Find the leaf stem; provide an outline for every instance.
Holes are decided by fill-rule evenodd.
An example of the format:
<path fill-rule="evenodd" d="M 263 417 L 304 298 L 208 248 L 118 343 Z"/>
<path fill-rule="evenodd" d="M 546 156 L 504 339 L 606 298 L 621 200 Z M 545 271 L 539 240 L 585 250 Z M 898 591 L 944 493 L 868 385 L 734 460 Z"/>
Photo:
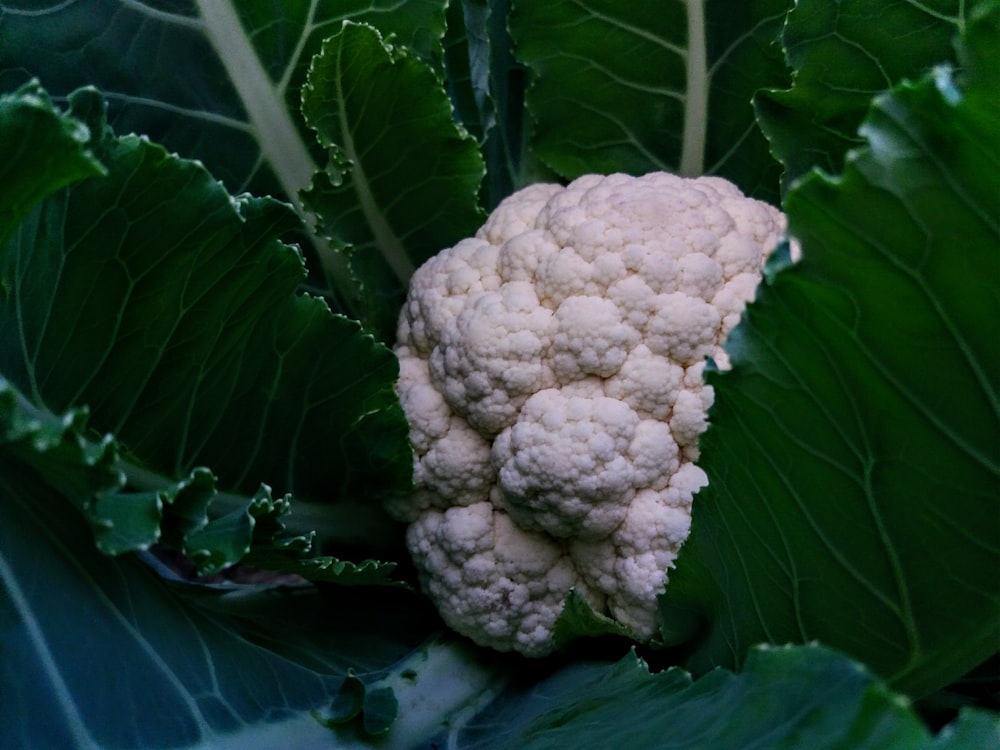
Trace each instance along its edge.
<path fill-rule="evenodd" d="M 284 100 L 282 86 L 272 81 L 252 46 L 232 0 L 194 0 L 206 33 L 244 107 L 264 158 L 276 177 L 286 197 L 301 218 L 319 257 L 334 285 L 348 301 L 352 298 L 354 283 L 345 258 L 330 246 L 328 241 L 314 234 L 299 193 L 310 185 L 317 166 Z"/>
<path fill-rule="evenodd" d="M 299 131 L 281 97 L 279 89 L 270 79 L 250 42 L 231 0 L 196 0 L 197 7 L 205 25 L 205 30 L 247 112 L 265 157 L 289 199 L 300 209 L 298 192 L 309 184 L 316 167 Z"/>
<path fill-rule="evenodd" d="M 358 151 L 346 105 L 347 93 L 343 87 L 344 49 L 345 43 L 344 38 L 351 26 L 350 22 L 345 22 L 337 52 L 336 62 L 338 74 L 336 80 L 338 115 L 340 130 L 340 144 L 344 154 L 351 164 L 351 185 L 357 197 L 358 203 L 374 237 L 375 243 L 387 263 L 403 287 L 407 286 L 415 268 L 401 239 L 390 225 L 387 217 L 378 204 L 362 158 Z M 389 50 L 379 34 L 379 43 L 391 63 L 396 64 Z M 374 27 L 366 27 L 377 33 Z"/>
<path fill-rule="evenodd" d="M 404 750 L 435 740 L 441 743 L 426 746 L 457 747 L 459 734 L 466 724 L 499 695 L 509 682 L 512 672 L 510 659 L 501 659 L 449 634 L 443 634 L 428 642 L 394 667 L 387 676 L 367 686 L 368 691 L 380 688 L 390 688 L 398 701 L 398 716 L 388 733 L 377 738 L 361 737 L 353 724 L 336 731 L 338 746 L 346 749 L 377 748 L 381 750 Z"/>
<path fill-rule="evenodd" d="M 687 37 L 688 45 L 686 59 L 686 104 L 684 112 L 683 135 L 679 172 L 684 176 L 698 176 L 704 173 L 704 158 L 708 112 L 709 76 L 705 30 L 705 17 L 704 0 L 687 0 Z"/>

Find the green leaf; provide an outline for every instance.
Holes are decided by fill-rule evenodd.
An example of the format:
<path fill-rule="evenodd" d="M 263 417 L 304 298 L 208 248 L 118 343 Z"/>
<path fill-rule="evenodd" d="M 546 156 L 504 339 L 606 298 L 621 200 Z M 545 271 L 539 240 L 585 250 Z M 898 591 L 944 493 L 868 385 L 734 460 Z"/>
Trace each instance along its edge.
<path fill-rule="evenodd" d="M 39 473 L 23 465 L 0 446 L 0 642 L 4 655 L 0 667 L 4 699 L 0 703 L 0 747 L 153 748 L 326 747 L 330 735 L 309 713 L 327 704 L 346 671 L 353 668 L 370 681 L 412 647 L 425 626 L 410 614 L 400 618 L 401 628 L 382 616 L 385 608 L 407 613 L 405 603 L 391 600 L 374 603 L 327 594 L 325 600 L 308 590 L 261 593 L 198 590 L 198 597 L 168 584 L 133 557 L 107 558 L 96 551 L 87 534 L 81 534 L 78 513 Z M 279 630 L 268 637 L 262 623 L 279 619 Z M 252 628 L 240 623 L 254 598 Z"/>
<path fill-rule="evenodd" d="M 361 728 L 365 736 L 372 736 L 387 733 L 398 715 L 398 701 L 390 688 L 378 688 L 368 689 L 362 680 L 351 672 L 345 678 L 332 702 L 324 710 L 322 720 L 324 724 L 332 728 L 360 717 Z"/>
<path fill-rule="evenodd" d="M 568 644 L 579 638 L 596 637 L 606 635 L 615 635 L 634 640 L 639 640 L 632 631 L 612 618 L 594 611 L 586 599 L 573 588 L 568 594 L 562 610 L 556 621 L 553 632 L 555 642 L 560 645 Z"/>
<path fill-rule="evenodd" d="M 0 472 L 0 617 L 4 625 L 0 680 L 5 686 L 0 708 L 0 744 L 6 747 L 195 747 L 265 722 L 273 715 L 289 721 L 322 702 L 327 692 L 324 678 L 233 637 L 207 618 L 177 605 L 154 575 L 135 560 L 112 561 L 96 551 L 87 536 L 80 533 L 75 511 L 44 483 L 4 458 Z"/>
<path fill-rule="evenodd" d="M 201 161 L 235 194 L 245 191 L 278 197 L 295 205 L 301 221 L 296 231 L 310 259 L 316 261 L 310 285 L 328 294 L 338 310 L 356 314 L 357 289 L 344 260 L 321 239 L 308 233 L 312 223 L 299 199 L 299 191 L 309 187 L 313 173 L 323 166 L 323 153 L 300 115 L 300 94 L 311 57 L 346 18 L 372 23 L 435 65 L 441 64 L 445 4 L 439 0 L 340 0 L 336 2 L 276 3 L 265 0 L 176 0 L 168 5 L 117 0 L 92 0 L 86 3 L 7 4 L 0 9 L 0 90 L 18 87 L 29 77 L 38 77 L 47 89 L 62 98 L 79 87 L 96 86 L 107 93 L 111 124 L 120 132 L 141 133 L 184 157 Z"/>
<path fill-rule="evenodd" d="M 26 84 L 11 94 L 0 94 L 0 153 L 5 154 L 0 169 L 0 246 L 37 202 L 50 193 L 74 181 L 103 173 L 103 167 L 88 150 L 89 132 L 81 122 L 64 115 L 56 109 L 48 95 L 37 83 Z"/>
<path fill-rule="evenodd" d="M 138 132 L 186 157 L 200 160 L 235 193 L 250 190 L 259 195 L 272 194 L 293 202 L 320 165 L 310 134 L 299 116 L 299 95 L 311 57 L 346 18 L 371 22 L 428 60 L 440 60 L 445 8 L 440 0 L 340 0 L 334 3 L 275 3 L 262 0 L 181 0 L 163 4 L 92 0 L 87 3 L 6 4 L 0 11 L 0 88 L 9 89 L 22 84 L 26 75 L 37 77 L 50 92 L 62 96 L 90 84 L 107 92 L 111 122 L 118 132 Z"/>
<path fill-rule="evenodd" d="M 808 646 L 753 649 L 740 675 L 718 669 L 696 680 L 678 667 L 651 673 L 643 662 L 631 654 L 614 664 L 577 662 L 534 684 L 507 691 L 499 701 L 452 733 L 449 746 L 459 748 L 554 748 L 558 747 L 701 748 L 837 749 L 841 748 L 883 750 L 890 748 L 925 750 L 938 746 L 904 699 L 890 691 L 859 664 L 822 646 Z M 976 733 L 996 718 L 969 715 L 945 732 Z"/>
<path fill-rule="evenodd" d="M 843 177 L 810 174 L 786 196 L 791 233 L 802 244 L 803 260 L 772 275 L 728 343 L 734 369 L 711 377 L 717 395 L 701 450 L 711 485 L 695 499 L 692 532 L 677 561 L 663 606 L 667 642 L 695 638 L 689 664 L 698 673 L 718 664 L 739 664 L 751 643 L 820 640 L 861 660 L 901 690 L 920 697 L 943 687 L 995 652 L 1000 618 L 1000 517 L 997 500 L 1000 495 L 1000 352 L 991 322 L 1000 316 L 1000 75 L 992 62 L 1000 57 L 1000 5 L 992 3 L 970 25 L 961 49 L 969 64 L 960 84 L 946 70 L 878 98 L 861 131 L 871 146 L 849 154 Z"/>
<path fill-rule="evenodd" d="M 511 0 L 464 0 L 449 5 L 447 34 L 445 41 L 446 85 L 463 126 L 477 137 L 488 170 L 480 194 L 480 202 L 490 211 L 504 198 L 516 190 L 536 182 L 557 181 L 559 176 L 540 163 L 533 153 L 528 151 L 526 130 L 530 128 L 524 108 L 524 98 L 529 72 L 513 58 L 508 28 Z"/>
<path fill-rule="evenodd" d="M 515 2 L 510 21 L 516 56 L 535 74 L 526 101 L 534 122 L 532 145 L 541 158 L 566 179 L 588 173 L 669 171 L 689 175 L 709 173 L 727 177 L 756 198 L 776 198 L 778 177 L 764 139 L 756 127 L 750 99 L 758 87 L 783 85 L 787 76 L 776 41 L 789 3 L 785 0 L 755 0 L 751 2 L 718 4 L 681 0 L 628 2 L 560 0 L 553 2 Z"/>
<path fill-rule="evenodd" d="M 276 238 L 296 224 L 289 207 L 274 200 L 231 196 L 199 163 L 182 160 L 139 136 L 114 137 L 103 124 L 99 94 L 91 90 L 74 93 L 71 106 L 95 136 L 90 148 L 106 166 L 108 174 L 73 185 L 42 204 L 19 228 L 3 251 L 1 273 L 8 292 L 0 307 L 0 367 L 34 403 L 59 411 L 86 404 L 93 428 L 123 442 L 133 463 L 173 478 L 187 477 L 196 466 L 210 466 L 224 489 L 254 494 L 263 482 L 279 493 L 327 501 L 394 491 L 409 485 L 410 462 L 406 423 L 392 389 L 398 366 L 392 353 L 361 331 L 357 323 L 332 314 L 323 301 L 294 293 L 304 274 L 301 254 Z"/>
<path fill-rule="evenodd" d="M 5 379 L 0 378 L 0 444 L 5 452 L 47 479 L 48 484 L 79 511 L 90 525 L 97 548 L 106 554 L 115 555 L 126 551 L 145 550 L 161 538 L 162 513 L 164 505 L 197 484 L 204 484 L 204 471 L 199 471 L 190 480 L 173 485 L 163 477 L 158 478 L 156 491 L 129 490 L 126 486 L 126 474 L 110 435 L 95 440 L 88 437 L 87 415 L 84 409 L 76 409 L 60 415 L 35 407 Z M 191 526 L 207 523 L 205 511 L 210 495 L 214 490 L 214 480 L 209 475 L 197 502 L 199 518 Z"/>
<path fill-rule="evenodd" d="M 0 377 L 0 444 L 6 452 L 47 480 L 47 484 L 80 512 L 89 524 L 98 550 L 110 556 L 147 549 L 160 541 L 186 553 L 203 575 L 213 574 L 239 562 L 270 570 L 296 574 L 314 581 L 326 581 L 346 585 L 400 585 L 390 579 L 396 564 L 367 560 L 357 564 L 330 557 L 316 557 L 313 548 L 314 531 L 304 535 L 287 532 L 285 523 L 292 507 L 287 497 L 275 501 L 266 487 L 250 498 L 218 494 L 215 477 L 201 467 L 180 481 L 137 470 L 122 460 L 109 435 L 97 440 L 89 439 L 86 412 L 77 409 L 60 416 L 34 406 Z M 235 505 L 227 514 L 218 509 Z"/>
<path fill-rule="evenodd" d="M 496 114 L 491 96 L 490 62 L 494 52 L 491 34 L 490 19 L 497 12 L 491 9 L 490 0 L 463 0 L 449 3 L 446 13 L 447 26 L 444 41 L 445 85 L 459 120 L 470 134 L 481 144 L 486 138 L 486 134 L 496 125 Z"/>
<path fill-rule="evenodd" d="M 934 750 L 979 750 L 1000 745 L 1000 716 L 993 712 L 975 709 L 963 709 L 957 720 L 943 729 L 932 746 Z"/>
<path fill-rule="evenodd" d="M 35 407 L 4 378 L 0 378 L 0 445 L 13 456 L 38 472 L 49 476 L 49 482 L 83 513 L 91 510 L 97 498 L 111 494 L 121 489 L 126 481 L 124 475 L 117 465 L 117 455 L 110 437 L 90 441 L 84 434 L 87 419 L 85 410 L 76 409 L 59 416 Z"/>
<path fill-rule="evenodd" d="M 40 410 L 0 379 L 0 650 L 0 684 L 4 684 L 4 700 L 0 702 L 0 747 L 236 748 L 244 744 L 323 748 L 331 739 L 310 714 L 328 703 L 346 673 L 373 684 L 428 635 L 427 605 L 400 589 L 338 589 L 321 594 L 310 587 L 170 585 L 124 550 L 144 547 L 158 538 L 161 506 L 174 534 L 192 528 L 191 544 L 205 540 L 207 502 L 215 495 L 212 477 L 199 470 L 186 482 L 154 492 L 130 491 L 125 485 L 127 474 L 110 439 L 88 440 L 85 416 L 79 409 L 60 416 Z M 280 549 L 274 514 L 288 509 L 261 494 L 248 503 L 256 547 Z M 366 564 L 321 572 L 316 579 L 376 583 L 376 573 Z M 385 721 L 386 690 L 377 686 L 370 714 Z M 114 558 L 99 553 L 84 526 L 89 520 L 102 550 L 120 555 Z M 215 535 L 216 549 L 224 551 L 235 535 Z M 283 563 L 295 572 L 295 556 L 309 549 L 286 552 Z M 386 610 L 401 615 L 385 619 Z"/>
<path fill-rule="evenodd" d="M 475 140 L 453 123 L 451 103 L 434 71 L 403 48 L 387 43 L 373 27 L 346 22 L 338 33 L 328 39 L 313 62 L 303 94 L 303 113 L 331 155 L 329 169 L 318 175 L 304 199 L 321 220 L 318 231 L 342 247 L 350 248 L 352 266 L 361 280 L 366 300 L 367 321 L 385 340 L 391 340 L 409 276 L 424 260 L 476 231 L 483 219 L 476 197 L 485 170 Z"/>
<path fill-rule="evenodd" d="M 792 89 L 763 91 L 754 98 L 759 122 L 776 156 L 787 168 L 783 177 L 785 188 L 815 165 L 832 173 L 841 171 L 845 153 L 862 142 L 857 132 L 873 97 L 906 79 L 918 79 L 934 65 L 952 59 L 952 42 L 956 32 L 964 26 L 968 4 L 960 0 L 913 1 L 887 4 L 878 0 L 849 0 L 833 3 L 823 0 L 801 0 L 789 14 L 782 38 L 788 62 L 794 70 Z"/>

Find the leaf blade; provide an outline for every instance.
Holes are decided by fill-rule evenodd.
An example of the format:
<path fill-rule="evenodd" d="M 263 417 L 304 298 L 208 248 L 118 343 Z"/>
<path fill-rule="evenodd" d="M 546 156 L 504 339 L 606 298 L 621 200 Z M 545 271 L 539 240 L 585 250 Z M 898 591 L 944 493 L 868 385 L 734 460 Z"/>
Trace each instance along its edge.
<path fill-rule="evenodd" d="M 536 684 L 509 691 L 491 710 L 471 720 L 458 735 L 456 747 L 483 750 L 502 747 L 547 748 L 582 744 L 604 747 L 623 742 L 632 747 L 698 747 L 839 748 L 932 747 L 929 732 L 908 706 L 860 665 L 827 648 L 815 645 L 753 649 L 741 674 L 716 670 L 696 679 L 677 667 L 654 673 L 633 652 L 615 663 L 575 662 L 539 680 Z M 974 722 L 962 722 L 963 731 L 975 731 Z"/>
<path fill-rule="evenodd" d="M 1000 467 L 993 447 L 1000 430 L 1000 360 L 983 321 L 1000 314 L 1000 213 L 996 204 L 1000 150 L 994 124 L 1000 87 L 996 74 L 979 72 L 962 87 L 932 76 L 878 99 L 862 130 L 871 146 L 850 154 L 843 177 L 831 178 L 815 173 L 800 182 L 786 198 L 791 233 L 803 244 L 803 260 L 772 275 L 729 342 L 734 370 L 713 377 L 717 399 L 702 446 L 711 486 L 696 498 L 692 532 L 663 601 L 668 642 L 685 641 L 700 622 L 708 634 L 692 647 L 691 666 L 700 671 L 718 663 L 735 664 L 751 642 L 820 639 L 864 661 L 898 688 L 919 696 L 938 689 L 985 659 L 995 648 L 1000 599 L 993 573 L 1000 565 L 1000 517 L 996 512 Z M 979 56 L 996 53 L 1000 16 L 995 5 L 971 26 L 965 50 Z"/>
<path fill-rule="evenodd" d="M 516 55 L 534 74 L 526 101 L 534 123 L 532 149 L 561 176 L 570 179 L 588 173 L 669 171 L 689 175 L 718 174 L 738 183 L 745 193 L 764 199 L 776 199 L 777 174 L 748 102 L 754 91 L 769 81 L 784 82 L 785 68 L 774 42 L 789 3 L 778 0 L 718 6 L 701 2 L 643 2 L 624 4 L 605 1 L 564 0 L 554 3 L 515 3 L 510 22 Z"/>
<path fill-rule="evenodd" d="M 0 150 L 5 156 L 0 169 L 0 247 L 13 230 L 42 197 L 74 181 L 103 173 L 103 167 L 87 148 L 89 133 L 83 124 L 57 111 L 48 95 L 37 82 L 29 82 L 10 94 L 0 95 Z"/>
<path fill-rule="evenodd" d="M 475 140 L 453 123 L 451 103 L 434 71 L 405 50 L 387 43 L 374 27 L 346 22 L 338 33 L 327 40 L 320 55 L 315 58 L 303 94 L 303 113 L 331 155 L 331 168 L 318 176 L 303 199 L 320 219 L 319 231 L 349 252 L 367 298 L 367 320 L 384 340 L 391 340 L 409 274 L 426 259 L 477 230 L 484 216 L 478 206 L 478 189 L 485 170 Z"/>
<path fill-rule="evenodd" d="M 840 172 L 846 152 L 864 143 L 856 133 L 867 111 L 872 97 L 907 79 L 919 78 L 932 66 L 950 59 L 952 52 L 952 38 L 965 25 L 965 3 L 948 0 L 930 3 L 904 2 L 891 7 L 865 0 L 834 4 L 809 0 L 799 3 L 789 14 L 781 37 L 794 78 L 790 89 L 760 91 L 754 100 L 758 120 L 777 158 L 786 166 L 782 181 L 785 189 L 815 166 L 830 172 Z M 892 29 L 905 30 L 906 44 L 894 43 Z"/>
<path fill-rule="evenodd" d="M 77 185 L 42 205 L 7 246 L 3 272 L 9 290 L 0 317 L 6 345 L 0 353 L 4 373 L 37 402 L 58 411 L 87 404 L 95 427 L 125 442 L 137 463 L 174 477 L 184 477 L 197 466 L 210 465 L 224 488 L 254 493 L 263 481 L 277 490 L 322 500 L 373 493 L 408 484 L 407 428 L 392 387 L 398 366 L 391 352 L 363 333 L 357 323 L 332 314 L 323 301 L 294 293 L 305 272 L 299 252 L 275 239 L 297 223 L 287 205 L 270 200 L 230 196 L 200 164 L 181 160 L 139 137 L 114 137 L 103 122 L 100 97 L 92 90 L 73 95 L 74 112 L 86 120 L 109 174 Z"/>

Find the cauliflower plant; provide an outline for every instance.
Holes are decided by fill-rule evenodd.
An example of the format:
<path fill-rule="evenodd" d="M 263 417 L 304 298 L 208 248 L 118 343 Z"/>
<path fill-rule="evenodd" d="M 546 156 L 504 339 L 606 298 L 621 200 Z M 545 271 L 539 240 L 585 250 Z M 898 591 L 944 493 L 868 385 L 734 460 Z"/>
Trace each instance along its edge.
<path fill-rule="evenodd" d="M 657 172 L 640 177 L 587 175 L 565 186 L 536 183 L 504 199 L 477 234 L 438 254 L 415 272 L 399 322 L 397 352 L 402 366 L 398 389 L 410 425 L 415 457 L 415 493 L 389 503 L 389 512 L 410 524 L 406 537 L 423 586 L 449 625 L 482 645 L 539 657 L 555 649 L 553 629 L 570 589 L 575 589 L 596 612 L 609 615 L 641 638 L 652 637 L 658 628 L 656 597 L 688 532 L 692 497 L 708 480 L 695 463 L 713 394 L 702 378 L 706 357 L 727 366 L 722 343 L 755 292 L 766 256 L 785 231 L 784 215 L 770 205 L 745 197 L 734 185 L 714 176 L 690 179 Z"/>

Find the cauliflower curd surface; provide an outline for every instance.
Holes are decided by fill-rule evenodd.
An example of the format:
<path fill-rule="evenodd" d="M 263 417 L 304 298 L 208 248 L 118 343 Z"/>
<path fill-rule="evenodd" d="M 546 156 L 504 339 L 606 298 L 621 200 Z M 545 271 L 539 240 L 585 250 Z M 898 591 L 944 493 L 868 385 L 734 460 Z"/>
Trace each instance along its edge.
<path fill-rule="evenodd" d="M 572 588 L 597 612 L 610 616 L 642 638 L 653 637 L 658 627 L 657 596 L 689 531 L 691 498 L 708 480 L 695 463 L 713 394 L 702 378 L 707 357 L 724 369 L 729 363 L 722 344 L 756 290 L 767 255 L 785 233 L 785 216 L 768 204 L 745 197 L 734 185 L 716 176 L 690 179 L 654 172 L 640 177 L 587 175 L 566 185 L 534 184 L 504 199 L 477 234 L 429 259 L 413 276 L 398 326 L 399 395 L 412 430 L 415 492 L 387 504 L 391 515 L 409 523 L 407 541 L 423 586 L 448 625 L 482 645 L 539 657 L 555 650 L 554 625 Z"/>

